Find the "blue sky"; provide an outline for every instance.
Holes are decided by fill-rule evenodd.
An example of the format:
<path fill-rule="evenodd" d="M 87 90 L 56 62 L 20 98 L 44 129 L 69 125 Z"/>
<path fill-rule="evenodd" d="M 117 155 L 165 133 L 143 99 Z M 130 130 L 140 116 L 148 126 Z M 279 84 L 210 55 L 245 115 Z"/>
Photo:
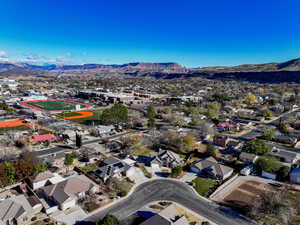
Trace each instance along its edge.
<path fill-rule="evenodd" d="M 0 0 L 0 60 L 60 63 L 94 63 L 117 64 L 137 61 L 150 62 L 177 62 L 189 67 L 220 65 L 233 65 L 247 63 L 258 63 L 287 60 L 300 57 L 300 0 L 294 0 L 150 0 L 25 0 Z"/>

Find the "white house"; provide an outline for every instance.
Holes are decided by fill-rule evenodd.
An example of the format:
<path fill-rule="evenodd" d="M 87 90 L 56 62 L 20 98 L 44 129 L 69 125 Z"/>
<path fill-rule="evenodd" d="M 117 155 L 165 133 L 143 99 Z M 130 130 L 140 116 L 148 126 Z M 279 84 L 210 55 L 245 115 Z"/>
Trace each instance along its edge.
<path fill-rule="evenodd" d="M 240 174 L 246 176 L 250 175 L 250 174 L 253 170 L 253 165 L 249 165 L 247 166 L 240 171 Z"/>
<path fill-rule="evenodd" d="M 198 174 L 204 173 L 209 175 L 216 179 L 220 180 L 224 180 L 231 176 L 233 172 L 233 170 L 232 168 L 218 163 L 213 157 L 210 157 L 203 160 L 199 160 L 192 163 L 191 167 L 191 171 Z"/>
<path fill-rule="evenodd" d="M 30 185 L 33 190 L 35 190 L 39 188 L 43 187 L 50 184 L 55 184 L 60 182 L 64 180 L 61 176 L 55 173 L 51 173 L 50 171 L 46 171 L 41 173 L 40 173 L 34 178 L 30 180 Z"/>

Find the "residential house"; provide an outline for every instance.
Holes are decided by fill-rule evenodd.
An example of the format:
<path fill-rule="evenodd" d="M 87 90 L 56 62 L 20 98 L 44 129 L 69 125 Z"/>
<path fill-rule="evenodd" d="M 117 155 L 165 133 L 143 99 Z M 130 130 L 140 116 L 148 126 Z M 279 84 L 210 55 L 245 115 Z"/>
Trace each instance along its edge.
<path fill-rule="evenodd" d="M 58 183 L 64 180 L 61 176 L 55 173 L 51 173 L 50 171 L 46 171 L 41 173 L 40 173 L 36 176 L 33 178 L 29 180 L 30 187 L 34 190 L 38 189 L 39 188 L 44 187 L 44 186 Z"/>
<path fill-rule="evenodd" d="M 29 202 L 25 196 L 23 195 L 18 195 L 20 196 L 15 196 L 7 199 L 1 202 L 0 205 L 0 224 L 13 225 L 19 225 L 26 224 L 30 223 L 32 216 L 33 218 L 34 212 Z"/>
<path fill-rule="evenodd" d="M 112 157 L 105 159 L 103 162 L 104 165 L 101 167 L 95 170 L 94 169 L 94 174 L 100 178 L 105 182 L 110 178 L 115 177 L 121 177 L 126 171 L 130 169 L 130 166 L 128 165 L 123 161 L 115 157 Z"/>
<path fill-rule="evenodd" d="M 115 140 L 112 141 L 105 144 L 105 151 L 108 152 L 119 152 L 123 147 L 123 146 L 122 142 Z"/>
<path fill-rule="evenodd" d="M 261 176 L 268 179 L 276 180 L 277 175 L 275 173 L 271 173 L 264 171 L 263 170 Z"/>
<path fill-rule="evenodd" d="M 281 143 L 293 145 L 297 143 L 297 139 L 296 138 L 285 135 L 280 135 L 276 137 L 276 141 L 280 142 Z"/>
<path fill-rule="evenodd" d="M 214 144 L 222 147 L 226 147 L 229 141 L 229 138 L 225 136 L 220 136 L 216 135 L 214 138 Z"/>
<path fill-rule="evenodd" d="M 148 219 L 139 225 L 189 225 L 189 223 L 186 217 L 179 212 L 176 208 L 174 204 L 172 204 L 153 216 Z"/>
<path fill-rule="evenodd" d="M 57 205 L 59 209 L 64 210 L 75 206 L 78 200 L 84 198 L 88 194 L 95 194 L 98 190 L 98 186 L 95 184 L 84 175 L 80 175 L 75 177 L 70 177 L 70 178 L 56 184 L 46 186 L 40 189 L 42 195 L 47 201 L 52 203 L 52 205 Z"/>
<path fill-rule="evenodd" d="M 159 152 L 158 155 L 153 158 L 151 162 L 151 166 L 158 167 L 164 167 L 173 168 L 177 166 L 182 165 L 184 161 L 177 153 L 167 150 L 163 150 Z"/>
<path fill-rule="evenodd" d="M 238 109 L 237 113 L 238 117 L 246 119 L 250 119 L 254 117 L 255 117 L 255 111 L 250 109 Z"/>
<path fill-rule="evenodd" d="M 231 176 L 233 172 L 233 169 L 229 167 L 218 163 L 217 160 L 212 157 L 210 157 L 203 160 L 199 160 L 192 163 L 191 167 L 191 171 L 198 174 L 206 174 L 216 179 L 220 180 L 224 180 Z"/>
<path fill-rule="evenodd" d="M 253 165 L 249 165 L 245 167 L 240 171 L 240 174 L 246 176 L 251 175 L 249 174 L 253 171 L 254 167 Z"/>
<path fill-rule="evenodd" d="M 257 155 L 245 152 L 242 152 L 239 156 L 240 161 L 250 164 L 256 163 L 255 162 L 258 158 L 258 156 Z"/>
<path fill-rule="evenodd" d="M 299 153 L 295 152 L 288 151 L 274 147 L 271 151 L 270 155 L 278 157 L 283 162 L 289 163 L 292 164 L 296 163 L 300 158 L 300 157 Z"/>
<path fill-rule="evenodd" d="M 300 184 L 300 168 L 294 168 L 290 173 L 290 181 L 291 183 Z"/>
<path fill-rule="evenodd" d="M 227 152 L 237 154 L 241 153 L 241 149 L 242 149 L 244 143 L 240 141 L 232 139 L 230 139 L 227 144 Z"/>
<path fill-rule="evenodd" d="M 114 130 L 114 126 L 113 125 L 107 126 L 102 125 L 98 125 L 97 127 L 96 125 L 96 129 L 100 135 L 106 134 L 112 132 Z"/>
<path fill-rule="evenodd" d="M 239 125 L 238 125 L 234 123 L 226 122 L 221 122 L 223 123 L 219 123 L 217 126 L 218 129 L 221 129 L 225 131 L 238 131 L 239 129 Z"/>

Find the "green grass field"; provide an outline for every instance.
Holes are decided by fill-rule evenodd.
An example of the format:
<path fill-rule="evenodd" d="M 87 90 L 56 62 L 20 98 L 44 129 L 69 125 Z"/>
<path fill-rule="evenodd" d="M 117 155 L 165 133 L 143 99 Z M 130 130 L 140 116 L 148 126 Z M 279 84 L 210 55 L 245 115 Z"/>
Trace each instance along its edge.
<path fill-rule="evenodd" d="M 201 195 L 203 196 L 207 196 L 207 195 L 217 184 L 218 183 L 214 180 L 207 178 L 196 177 L 192 182 L 192 185 L 197 192 Z"/>
<path fill-rule="evenodd" d="M 74 110 L 76 105 L 76 104 L 71 103 L 63 101 L 41 101 L 39 102 L 28 102 L 27 104 L 44 110 L 49 111 L 70 110 Z M 85 108 L 86 108 L 86 106 L 82 104 L 79 104 L 82 109 Z"/>
<path fill-rule="evenodd" d="M 0 129 L 0 133 L 2 134 L 7 132 L 10 131 L 16 132 L 17 131 L 25 131 L 29 130 L 29 127 L 25 126 L 18 126 L 16 127 L 1 127 Z"/>
<path fill-rule="evenodd" d="M 86 112 L 93 112 L 94 114 L 94 115 L 89 117 L 77 119 L 73 119 L 69 120 L 71 121 L 82 124 L 87 125 L 99 125 L 100 123 L 100 117 L 103 110 L 95 110 L 91 111 L 89 110 Z M 71 112 L 69 113 L 60 113 L 55 115 L 62 118 L 67 117 L 81 115 L 75 112 Z"/>

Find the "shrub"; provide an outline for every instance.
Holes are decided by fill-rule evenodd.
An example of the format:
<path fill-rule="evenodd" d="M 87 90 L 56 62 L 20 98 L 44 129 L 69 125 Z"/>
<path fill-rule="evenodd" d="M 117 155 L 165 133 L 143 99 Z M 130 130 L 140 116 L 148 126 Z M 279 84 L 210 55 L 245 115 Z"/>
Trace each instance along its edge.
<path fill-rule="evenodd" d="M 119 221 L 118 220 L 115 216 L 111 215 L 109 215 L 109 214 L 105 216 L 102 220 L 98 222 L 98 225 L 119 225 Z"/>
<path fill-rule="evenodd" d="M 47 223 L 48 223 L 52 220 L 49 218 L 45 218 L 43 221 Z"/>
<path fill-rule="evenodd" d="M 178 166 L 172 169 L 171 177 L 174 178 L 179 177 L 183 172 L 183 170 L 181 166 Z"/>

